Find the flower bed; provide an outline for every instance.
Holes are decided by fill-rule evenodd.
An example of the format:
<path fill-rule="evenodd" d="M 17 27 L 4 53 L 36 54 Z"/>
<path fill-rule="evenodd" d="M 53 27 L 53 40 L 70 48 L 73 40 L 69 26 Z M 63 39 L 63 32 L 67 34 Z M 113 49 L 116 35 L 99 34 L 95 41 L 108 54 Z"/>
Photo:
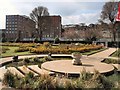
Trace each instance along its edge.
<path fill-rule="evenodd" d="M 99 45 L 95 45 L 91 44 L 89 45 L 85 45 L 81 47 L 82 46 L 76 46 L 78 47 L 74 46 L 68 46 L 70 45 L 66 46 L 65 44 L 65 48 L 63 44 L 61 48 L 60 44 L 59 46 L 55 48 L 54 46 L 54 48 L 50 47 L 46 47 L 43 45 L 40 46 L 36 48 L 32 48 L 31 47 L 30 52 L 35 53 L 37 53 L 42 54 L 40 53 L 44 54 L 47 53 L 51 53 L 55 54 L 53 53 L 58 54 L 58 53 L 67 54 L 71 54 L 73 52 L 82 52 L 80 53 L 87 52 L 93 50 L 97 50 L 103 48 L 103 46 Z"/>

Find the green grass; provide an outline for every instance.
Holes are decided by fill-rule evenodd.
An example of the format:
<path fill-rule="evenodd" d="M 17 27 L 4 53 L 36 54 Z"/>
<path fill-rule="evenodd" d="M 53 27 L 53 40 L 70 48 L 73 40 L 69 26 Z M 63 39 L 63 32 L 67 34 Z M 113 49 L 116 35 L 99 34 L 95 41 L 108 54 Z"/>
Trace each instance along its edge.
<path fill-rule="evenodd" d="M 24 52 L 14 52 L 15 50 L 19 48 L 19 47 L 6 46 L 3 46 L 9 48 L 11 50 L 7 50 L 6 53 L 2 53 L 1 56 L 1 57 L 5 57 L 17 55 L 24 55 L 33 54 L 28 51 Z"/>
<path fill-rule="evenodd" d="M 111 55 L 113 57 L 120 57 L 120 47 L 118 50 Z"/>
<path fill-rule="evenodd" d="M 107 58 L 108 59 L 104 59 L 102 62 L 109 64 L 119 64 L 120 62 L 119 60 Z"/>
<path fill-rule="evenodd" d="M 103 49 L 95 50 L 94 50 L 87 52 L 81 53 L 84 55 L 90 55 L 103 51 L 107 49 L 108 48 L 101 48 Z"/>
<path fill-rule="evenodd" d="M 113 82 L 119 82 L 120 84 L 120 73 L 115 73 L 109 76 L 107 76 L 108 79 Z"/>

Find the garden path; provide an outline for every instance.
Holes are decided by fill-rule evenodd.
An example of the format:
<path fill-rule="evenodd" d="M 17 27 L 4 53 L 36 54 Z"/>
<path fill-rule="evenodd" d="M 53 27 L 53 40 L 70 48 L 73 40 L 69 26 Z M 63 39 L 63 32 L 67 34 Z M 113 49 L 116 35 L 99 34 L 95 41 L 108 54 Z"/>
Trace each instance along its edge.
<path fill-rule="evenodd" d="M 117 50 L 116 48 L 109 48 L 105 50 L 91 55 L 84 57 L 83 56 L 83 60 L 92 60 L 97 62 L 101 62 L 102 61 L 106 58 L 110 58 L 109 56 Z M 110 57 L 112 58 L 114 57 Z M 116 58 L 115 57 L 115 59 L 116 59 Z"/>

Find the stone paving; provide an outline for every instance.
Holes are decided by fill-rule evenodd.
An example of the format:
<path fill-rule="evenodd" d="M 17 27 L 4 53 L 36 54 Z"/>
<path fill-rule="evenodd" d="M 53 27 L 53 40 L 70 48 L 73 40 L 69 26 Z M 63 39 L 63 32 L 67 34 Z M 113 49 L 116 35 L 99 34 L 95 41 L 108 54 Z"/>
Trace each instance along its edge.
<path fill-rule="evenodd" d="M 110 48 L 108 49 L 103 51 L 89 56 L 87 57 L 91 57 L 102 58 L 107 58 L 108 57 L 118 49 L 115 48 Z"/>
<path fill-rule="evenodd" d="M 84 68 L 86 71 L 91 73 L 92 75 L 96 69 L 98 71 L 102 74 L 107 74 L 111 72 L 113 72 L 114 68 L 112 65 L 104 63 L 99 62 L 85 61 L 87 60 L 83 61 L 85 60 L 82 61 L 82 65 L 74 65 L 72 64 L 72 60 L 54 60 L 56 61 L 51 61 L 43 63 L 41 66 L 42 69 L 54 72 L 56 73 L 67 74 L 71 76 L 73 76 L 71 75 L 75 76 L 79 75 L 81 71 L 83 71 Z"/>
<path fill-rule="evenodd" d="M 110 58 L 108 57 L 118 49 L 115 48 L 109 48 L 105 50 L 91 55 L 84 57 L 83 56 L 83 60 L 90 60 L 96 62 L 100 62 L 104 60 L 106 58 Z"/>

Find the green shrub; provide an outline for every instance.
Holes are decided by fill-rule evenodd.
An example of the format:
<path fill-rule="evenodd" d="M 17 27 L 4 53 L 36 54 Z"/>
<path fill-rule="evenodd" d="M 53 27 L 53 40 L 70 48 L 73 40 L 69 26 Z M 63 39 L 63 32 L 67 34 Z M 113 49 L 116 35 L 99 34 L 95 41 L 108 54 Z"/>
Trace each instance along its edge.
<path fill-rule="evenodd" d="M 84 80 L 89 80 L 91 77 L 92 79 L 92 75 L 89 71 L 88 73 L 84 67 L 81 73 L 80 71 L 80 78 L 79 79 L 83 81 Z"/>
<path fill-rule="evenodd" d="M 15 87 L 15 81 L 16 81 L 14 77 L 15 77 L 11 72 L 7 71 L 4 75 L 3 81 L 2 82 L 3 84 L 11 87 Z"/>
<path fill-rule="evenodd" d="M 110 64 L 120 64 L 120 60 L 110 59 L 106 59 L 102 61 L 105 63 Z"/>
<path fill-rule="evenodd" d="M 97 81 L 97 82 L 102 85 L 100 86 L 106 90 L 107 88 L 109 90 L 114 87 L 114 84 L 104 76 L 99 73 L 99 72 L 95 70 L 94 73 L 93 78 L 92 76 L 92 81 L 98 80 Z"/>
<path fill-rule="evenodd" d="M 58 38 L 57 36 L 54 40 L 54 42 L 55 44 L 60 42 L 59 36 Z"/>
<path fill-rule="evenodd" d="M 35 89 L 36 88 L 42 90 L 47 90 L 53 88 L 51 89 L 55 88 L 53 82 L 52 83 L 53 79 L 53 78 L 48 75 L 41 75 L 37 81 L 33 83 L 35 84 L 33 85 Z"/>
<path fill-rule="evenodd" d="M 60 89 L 73 90 L 77 88 L 81 89 L 85 90 L 83 89 L 90 88 L 95 88 L 97 90 L 101 88 L 105 89 L 106 90 L 111 90 L 114 86 L 115 84 L 108 80 L 105 76 L 101 75 L 98 71 L 95 70 L 93 75 L 88 72 L 87 73 L 85 69 L 82 69 L 84 70 L 80 73 L 80 77 L 78 78 L 70 79 L 65 77 L 59 78 L 61 77 L 52 77 L 48 75 L 42 75 L 39 77 L 34 77 L 33 73 L 29 73 L 24 76 L 26 77 L 20 78 L 15 78 L 17 77 L 9 73 L 7 75 L 5 74 L 4 84 L 5 84 L 12 87 L 23 89 L 29 89 L 27 88 L 34 90 L 34 89 L 37 90 L 35 89 L 47 90 L 53 88 Z M 117 84 L 116 87 L 119 87 Z"/>
<path fill-rule="evenodd" d="M 37 43 L 39 41 L 38 38 L 34 38 L 33 41 L 35 43 Z"/>
<path fill-rule="evenodd" d="M 23 89 L 34 89 L 32 88 L 34 83 L 36 79 L 34 77 L 33 73 L 29 72 L 29 73 L 25 75 L 25 77 L 20 79 L 19 81 L 19 85 L 16 87 Z"/>
<path fill-rule="evenodd" d="M 20 41 L 19 37 L 18 39 L 17 37 L 14 42 L 16 43 Z"/>
<path fill-rule="evenodd" d="M 111 56 L 116 57 L 120 57 L 120 50 L 119 48 L 116 52 L 111 55 Z"/>
<path fill-rule="evenodd" d="M 30 63 L 30 59 L 29 58 L 25 58 L 23 59 L 24 63 Z"/>
<path fill-rule="evenodd" d="M 40 59 L 37 57 L 35 57 L 33 58 L 34 62 L 40 62 Z"/>
<path fill-rule="evenodd" d="M 52 59 L 50 56 L 46 56 L 43 58 L 47 61 L 53 61 L 53 57 Z"/>

